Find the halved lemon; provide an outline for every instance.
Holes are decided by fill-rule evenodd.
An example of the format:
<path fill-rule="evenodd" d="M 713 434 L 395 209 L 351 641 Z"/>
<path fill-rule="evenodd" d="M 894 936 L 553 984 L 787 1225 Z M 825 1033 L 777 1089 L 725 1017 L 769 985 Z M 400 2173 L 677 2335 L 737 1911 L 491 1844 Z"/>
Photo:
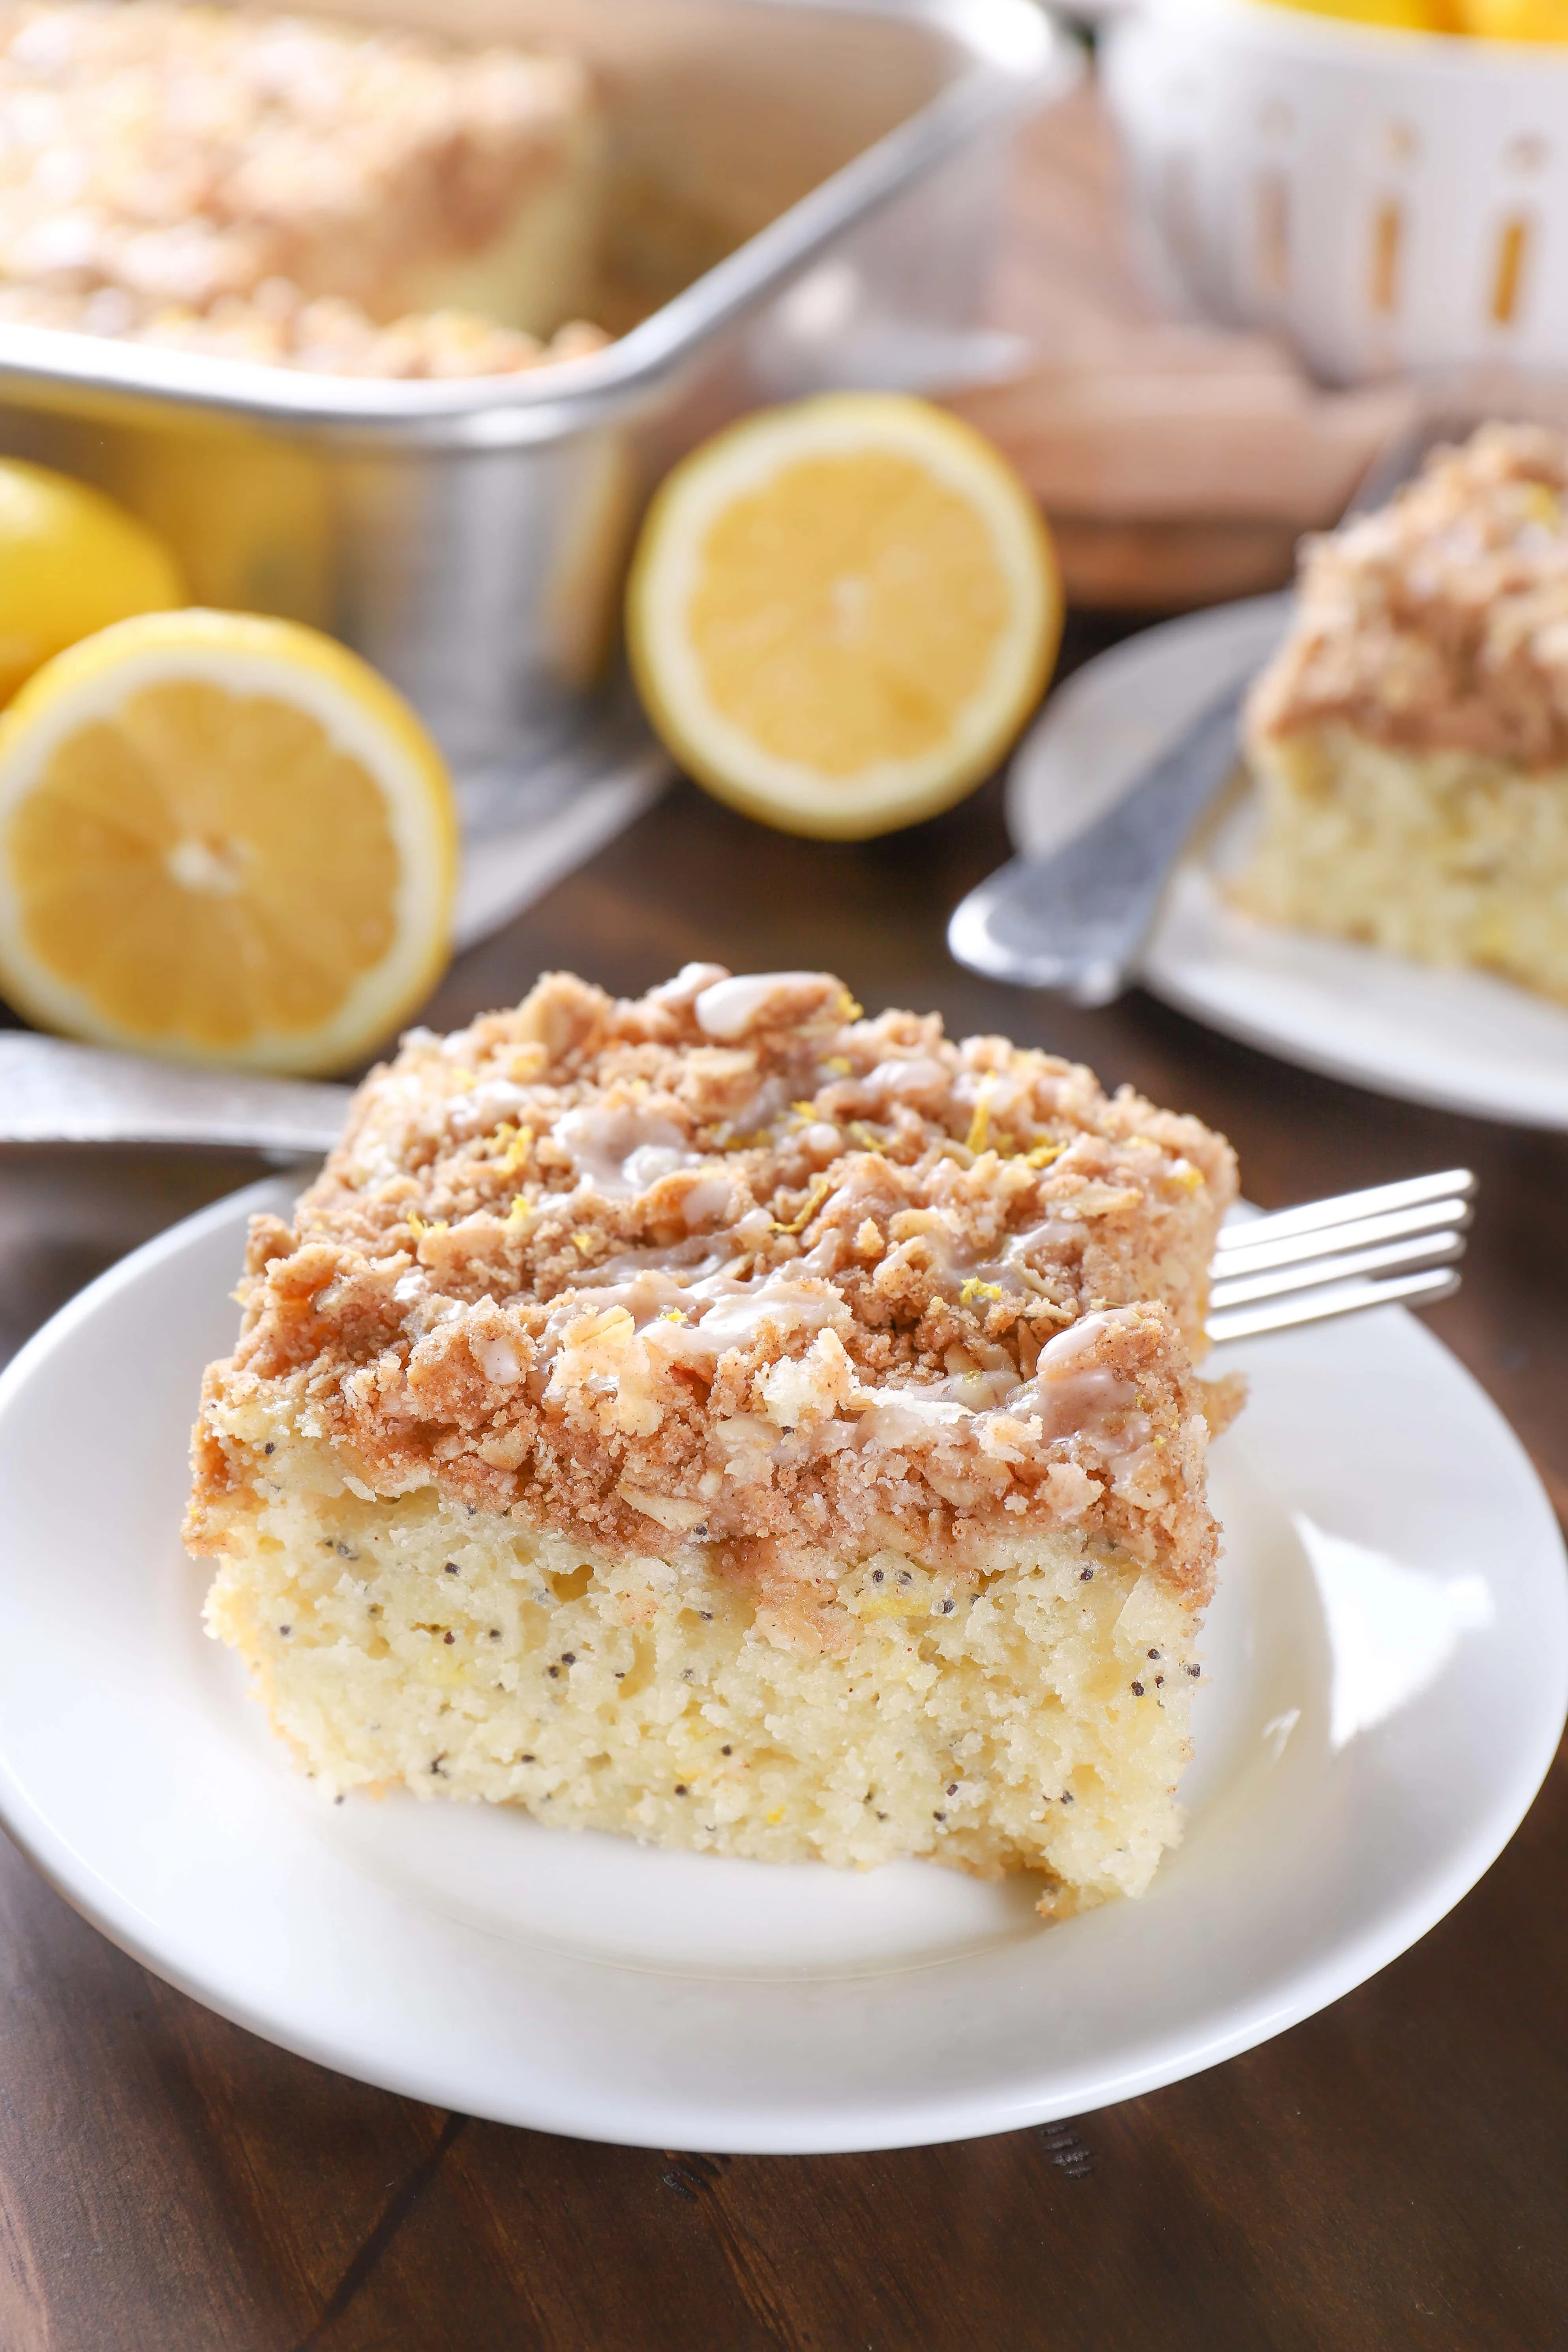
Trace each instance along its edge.
<path fill-rule="evenodd" d="M 895 394 L 839 394 L 763 413 L 722 433 L 679 464 L 653 499 L 628 585 L 628 640 L 636 676 L 651 719 L 674 756 L 718 796 L 783 829 L 825 836 L 866 837 L 930 814 L 953 803 L 994 768 L 1040 697 L 1058 644 L 1063 604 L 1051 541 L 1028 490 L 994 447 L 969 426 L 926 402 Z"/>
<path fill-rule="evenodd" d="M 194 1061 L 298 1073 L 331 1071 L 363 1059 L 415 1009 L 437 978 L 448 955 L 458 835 L 450 782 L 440 752 L 405 700 L 359 657 L 319 633 L 282 620 L 190 609 L 130 618 L 69 648 L 36 673 L 0 721 L 0 992 L 38 1024 L 104 1044 Z"/>

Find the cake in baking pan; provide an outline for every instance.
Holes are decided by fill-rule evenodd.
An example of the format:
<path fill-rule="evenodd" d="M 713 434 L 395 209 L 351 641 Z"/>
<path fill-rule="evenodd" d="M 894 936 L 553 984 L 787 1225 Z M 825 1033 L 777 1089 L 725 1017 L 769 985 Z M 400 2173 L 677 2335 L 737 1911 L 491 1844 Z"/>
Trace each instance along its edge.
<path fill-rule="evenodd" d="M 1492 424 L 1459 447 L 1439 448 L 1387 507 L 1306 544 L 1296 617 L 1288 638 L 1252 691 L 1246 720 L 1247 754 L 1262 799 L 1262 831 L 1235 892 L 1239 904 L 1269 922 L 1356 939 L 1432 964 L 1479 967 L 1568 1002 L 1568 440 L 1542 426 Z"/>
<path fill-rule="evenodd" d="M 274 1726 L 323 1787 L 510 1802 L 544 1822 L 730 1855 L 862 1865 L 923 1854 L 984 1874 L 1039 1873 L 1047 1911 L 1142 1892 L 1179 1828 L 1175 1798 L 1218 1536 L 1205 1496 L 1205 1444 L 1232 1401 L 1195 1377 L 1215 1232 L 1236 1190 L 1224 1139 L 1052 1056 L 991 1035 L 951 1042 L 935 1016 L 863 1016 L 835 977 L 808 971 L 739 977 L 705 964 L 631 1002 L 561 974 L 449 1038 L 416 1031 L 359 1092 L 342 1142 L 288 1223 L 256 1221 L 237 1350 L 206 1376 L 186 1539 L 216 1561 L 206 1622 L 245 1657 Z"/>
<path fill-rule="evenodd" d="M 411 33 L 158 0 L 13 0 L 0 6 L 0 320 L 113 334 L 263 362 L 383 376 L 511 373 L 604 340 L 575 322 L 592 299 L 602 141 L 600 116 L 584 68 L 573 59 L 503 47 L 467 49 Z"/>

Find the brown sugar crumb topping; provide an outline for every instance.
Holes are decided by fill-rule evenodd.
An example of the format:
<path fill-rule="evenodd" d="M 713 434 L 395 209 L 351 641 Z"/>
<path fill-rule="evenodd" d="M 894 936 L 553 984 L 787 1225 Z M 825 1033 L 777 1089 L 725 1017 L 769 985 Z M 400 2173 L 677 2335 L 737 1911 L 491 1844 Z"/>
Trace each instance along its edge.
<path fill-rule="evenodd" d="M 590 84 L 577 61 L 499 47 L 470 48 L 410 31 L 159 0 L 29 0 L 0 9 L 0 320 L 143 341 L 221 356 L 348 374 L 433 377 L 517 373 L 597 347 L 605 337 L 574 325 L 549 347 L 466 312 L 412 313 L 401 294 L 411 268 L 465 259 L 503 231 L 521 201 L 556 175 L 592 112 Z"/>
<path fill-rule="evenodd" d="M 1488 425 L 1461 447 L 1440 447 L 1385 508 L 1304 545 L 1296 620 L 1285 644 L 1258 681 L 1248 709 L 1248 732 L 1257 739 L 1337 722 L 1373 740 L 1410 751 L 1453 751 L 1542 769 L 1568 759 L 1568 439 L 1540 426 Z"/>
<path fill-rule="evenodd" d="M 1201 1593 L 1215 1545 L 1201 1492 L 1205 1414 L 1182 1335 L 1199 1340 L 1213 1234 L 1235 1192 L 1234 1159 L 1223 1139 L 1125 1090 L 1109 1098 L 1088 1070 L 994 1036 L 949 1041 L 935 1016 L 862 1016 L 837 979 L 812 972 L 736 977 L 708 964 L 632 1003 L 552 974 L 520 1006 L 444 1039 L 417 1031 L 359 1093 L 342 1140 L 288 1227 L 260 1219 L 252 1238 L 243 1337 L 209 1384 L 219 1407 L 281 1390 L 380 1493 L 435 1483 L 449 1496 L 638 1556 L 706 1545 L 783 1611 L 887 1545 L 964 1567 L 994 1535 L 1071 1525 L 1094 1529 Z M 249 1475 L 210 1412 L 202 1425 L 196 1514 Z"/>
<path fill-rule="evenodd" d="M 516 374 L 587 356 L 607 345 L 608 336 L 592 324 L 573 321 L 546 342 L 470 312 L 450 310 L 409 315 L 383 325 L 356 303 L 336 296 L 306 299 L 284 279 L 263 282 L 254 295 L 224 295 L 204 312 L 186 306 L 140 301 L 117 288 L 85 295 L 44 286 L 0 284 L 0 322 L 100 335 L 208 356 L 330 374 L 390 380 L 451 380 Z"/>

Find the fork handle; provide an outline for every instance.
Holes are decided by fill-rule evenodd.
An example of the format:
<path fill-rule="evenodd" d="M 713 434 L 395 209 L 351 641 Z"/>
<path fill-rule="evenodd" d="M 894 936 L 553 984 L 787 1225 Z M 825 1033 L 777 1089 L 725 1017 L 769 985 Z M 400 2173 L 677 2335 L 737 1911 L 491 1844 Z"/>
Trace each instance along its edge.
<path fill-rule="evenodd" d="M 1077 1003 L 1092 1006 L 1111 1003 L 1130 982 L 1168 877 L 1194 825 L 1235 766 L 1241 701 L 1250 680 L 1232 686 L 1112 809 L 1058 850 L 1038 857 L 1016 856 L 967 896 L 951 919 L 948 945 L 958 961 L 992 977 L 1068 992 Z"/>

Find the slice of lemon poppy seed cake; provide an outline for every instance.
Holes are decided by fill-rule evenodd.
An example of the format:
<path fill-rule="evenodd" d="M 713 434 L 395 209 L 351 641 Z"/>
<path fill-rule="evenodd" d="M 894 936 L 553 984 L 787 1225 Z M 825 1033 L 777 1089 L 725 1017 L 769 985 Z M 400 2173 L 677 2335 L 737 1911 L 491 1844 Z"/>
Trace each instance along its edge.
<path fill-rule="evenodd" d="M 1437 448 L 1386 506 L 1305 543 L 1294 622 L 1249 695 L 1245 736 L 1262 821 L 1246 865 L 1227 887 L 1239 908 L 1268 923 L 1337 936 L 1440 967 L 1476 967 L 1568 1003 L 1568 436 L 1539 426 L 1496 423 L 1480 427 L 1463 446 Z"/>
<path fill-rule="evenodd" d="M 1039 1872 L 1054 1911 L 1143 1888 L 1176 1833 L 1197 1628 L 1217 1552 L 1204 1471 L 1215 1395 L 1195 1378 L 1213 1238 L 1236 1190 L 1230 1147 L 1196 1121 L 1102 1089 L 1088 1070 L 992 1036 L 950 1042 L 935 1016 L 863 1016 L 830 974 L 741 976 L 700 965 L 632 1003 L 562 974 L 450 1038 L 416 1032 L 358 1095 L 344 1139 L 288 1225 L 255 1221 L 237 1349 L 205 1383 L 187 1541 L 217 1560 L 206 1622 L 246 1657 L 274 1725 L 323 1785 L 514 1802 L 545 1822 L 727 1854 L 863 1865 L 920 1853 L 983 1873 Z"/>

